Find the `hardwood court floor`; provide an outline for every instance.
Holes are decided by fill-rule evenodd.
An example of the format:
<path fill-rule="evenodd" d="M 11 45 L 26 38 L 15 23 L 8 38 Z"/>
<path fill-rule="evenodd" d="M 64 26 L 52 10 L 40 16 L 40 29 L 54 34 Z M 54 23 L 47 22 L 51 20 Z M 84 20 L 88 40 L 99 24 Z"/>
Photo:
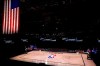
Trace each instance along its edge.
<path fill-rule="evenodd" d="M 33 63 L 44 63 L 48 65 L 57 66 L 96 66 L 94 62 L 91 60 L 87 60 L 87 55 L 85 54 L 69 53 L 61 52 L 57 52 L 43 51 L 40 50 L 36 51 L 31 51 L 26 54 L 22 54 L 11 58 L 9 59 L 15 60 L 28 62 Z M 48 58 L 49 54 L 50 55 L 52 54 L 57 55 L 53 57 L 55 58 Z"/>

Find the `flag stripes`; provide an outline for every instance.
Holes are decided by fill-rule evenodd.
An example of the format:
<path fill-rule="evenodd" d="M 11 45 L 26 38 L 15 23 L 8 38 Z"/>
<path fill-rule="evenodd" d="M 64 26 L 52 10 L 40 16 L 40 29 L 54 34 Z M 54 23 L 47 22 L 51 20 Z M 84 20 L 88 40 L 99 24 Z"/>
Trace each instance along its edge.
<path fill-rule="evenodd" d="M 4 9 L 3 22 L 3 34 L 9 34 L 18 33 L 19 25 L 19 8 L 17 3 L 19 2 L 16 3 L 17 0 L 4 0 Z M 12 1 L 13 1 L 13 2 L 12 3 Z"/>

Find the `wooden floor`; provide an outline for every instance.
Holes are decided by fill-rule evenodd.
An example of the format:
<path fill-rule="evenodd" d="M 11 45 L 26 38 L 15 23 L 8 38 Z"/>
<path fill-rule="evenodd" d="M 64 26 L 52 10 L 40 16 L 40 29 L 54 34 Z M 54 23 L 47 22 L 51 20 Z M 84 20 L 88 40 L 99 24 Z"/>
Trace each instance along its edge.
<path fill-rule="evenodd" d="M 33 51 L 26 53 L 28 54 L 22 54 L 11 58 L 9 59 L 15 60 L 28 62 L 33 63 L 44 63 L 48 65 L 57 66 L 96 66 L 92 60 L 87 60 L 87 55 L 85 54 L 71 53 L 60 52 L 56 52 L 44 51 L 39 50 L 37 51 Z M 57 55 L 55 56 L 53 57 L 55 58 L 49 58 L 47 57 L 51 55 L 52 54 Z"/>

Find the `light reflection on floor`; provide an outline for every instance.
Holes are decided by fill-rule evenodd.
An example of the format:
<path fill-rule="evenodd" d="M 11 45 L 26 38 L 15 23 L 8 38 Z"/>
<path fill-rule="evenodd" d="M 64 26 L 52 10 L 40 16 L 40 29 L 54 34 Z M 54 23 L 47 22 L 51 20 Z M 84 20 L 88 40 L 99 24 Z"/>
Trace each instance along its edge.
<path fill-rule="evenodd" d="M 85 66 L 96 66 L 92 60 L 87 60 L 87 55 L 85 54 L 69 53 L 61 52 L 55 52 L 43 51 L 37 50 L 39 51 L 33 51 L 26 53 L 28 54 L 23 54 L 10 58 L 13 60 L 23 61 L 33 63 L 44 63 L 48 65 L 57 66 L 84 66 L 84 65 L 83 61 L 85 62 Z M 51 55 L 57 55 L 55 56 L 53 57 L 55 58 L 49 58 L 47 57 Z M 83 60 L 82 59 L 83 56 Z"/>

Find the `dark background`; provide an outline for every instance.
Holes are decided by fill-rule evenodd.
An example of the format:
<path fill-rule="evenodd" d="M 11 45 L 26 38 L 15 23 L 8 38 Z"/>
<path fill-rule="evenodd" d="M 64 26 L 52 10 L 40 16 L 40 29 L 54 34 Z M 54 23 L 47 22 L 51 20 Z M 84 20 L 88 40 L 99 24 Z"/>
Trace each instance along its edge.
<path fill-rule="evenodd" d="M 23 31 L 27 32 L 38 33 L 50 33 L 59 32 L 63 32 L 67 34 L 68 32 L 72 33 L 75 32 L 73 33 L 81 32 L 85 34 L 85 33 L 90 35 L 92 32 L 92 34 L 100 32 L 99 31 L 99 27 L 100 23 L 99 18 L 99 3 L 94 1 L 88 1 L 76 0 L 78 1 L 72 0 L 71 3 L 67 0 L 63 0 L 59 1 L 55 0 L 45 0 L 41 1 L 37 0 L 38 1 L 28 0 L 24 1 L 26 2 L 21 2 L 21 7 L 20 7 L 21 12 L 20 16 L 21 14 L 21 24 L 22 28 L 20 29 L 25 29 L 20 31 L 24 32 Z M 58 3 L 58 5 L 55 5 L 55 3 Z M 65 2 L 65 4 L 62 3 Z"/>

